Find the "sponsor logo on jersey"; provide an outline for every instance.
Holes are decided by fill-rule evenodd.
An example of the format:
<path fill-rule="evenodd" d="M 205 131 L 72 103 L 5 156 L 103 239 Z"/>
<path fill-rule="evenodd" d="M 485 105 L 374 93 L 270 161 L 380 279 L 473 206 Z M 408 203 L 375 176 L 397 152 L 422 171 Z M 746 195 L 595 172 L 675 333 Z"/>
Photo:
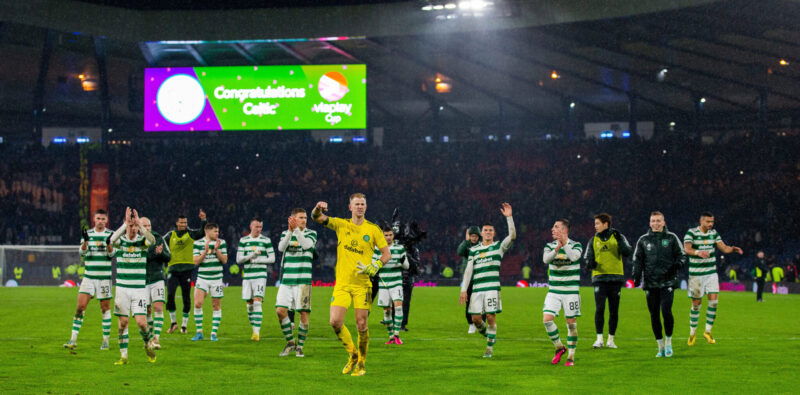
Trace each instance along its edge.
<path fill-rule="evenodd" d="M 363 250 L 356 248 L 357 244 L 357 242 L 353 241 L 353 246 L 344 245 L 344 249 L 357 254 L 362 255 L 364 254 L 364 250 Z"/>

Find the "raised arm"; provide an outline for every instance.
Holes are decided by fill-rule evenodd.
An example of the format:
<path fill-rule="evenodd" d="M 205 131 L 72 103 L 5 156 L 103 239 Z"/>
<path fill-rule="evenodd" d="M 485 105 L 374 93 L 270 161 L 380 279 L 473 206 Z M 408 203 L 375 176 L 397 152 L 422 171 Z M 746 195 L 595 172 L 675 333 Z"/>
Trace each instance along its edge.
<path fill-rule="evenodd" d="M 582 251 L 583 253 L 582 245 L 577 242 L 570 244 L 568 241 L 564 247 L 564 250 L 568 258 L 571 262 L 575 262 L 581 259 Z"/>
<path fill-rule="evenodd" d="M 281 238 L 278 245 L 278 250 L 283 253 L 286 251 L 289 245 L 292 236 L 292 232 L 288 230 L 283 232 L 282 233 Z"/>
<path fill-rule="evenodd" d="M 558 251 L 559 247 L 557 245 L 556 248 L 555 248 L 548 243 L 548 244 L 545 245 L 543 252 L 543 261 L 546 265 L 547 264 L 551 263 L 554 259 Z"/>
<path fill-rule="evenodd" d="M 198 217 L 201 221 L 199 229 L 189 229 L 190 238 L 194 240 L 198 240 L 204 237 L 205 233 L 204 229 L 207 222 L 207 216 L 204 210 L 200 209 L 199 212 Z"/>
<path fill-rule="evenodd" d="M 203 262 L 209 251 L 208 240 L 202 239 L 203 242 L 202 247 L 193 246 L 193 261 L 195 265 L 199 265 Z"/>
<path fill-rule="evenodd" d="M 223 241 L 219 239 L 217 239 L 214 252 L 217 257 L 219 260 L 223 265 L 227 263 L 228 259 L 226 243 Z"/>
<path fill-rule="evenodd" d="M 328 217 L 325 213 L 327 212 L 328 208 L 328 203 L 323 201 L 319 201 L 316 205 L 312 211 L 311 215 L 313 220 L 318 223 L 325 225 L 328 221 Z"/>
<path fill-rule="evenodd" d="M 294 234 L 301 248 L 305 250 L 314 247 L 315 242 L 311 237 L 306 237 L 305 232 L 296 227 Z"/>
<path fill-rule="evenodd" d="M 123 223 L 111 236 L 109 240 L 109 245 L 113 245 L 117 243 L 119 239 L 126 231 L 127 227 L 127 223 L 123 222 Z"/>
<path fill-rule="evenodd" d="M 512 209 L 511 205 L 507 203 L 502 204 L 501 212 L 506 218 L 509 235 L 501 241 L 501 248 L 504 252 L 509 250 L 513 241 L 515 240 L 517 236 L 512 214 Z"/>
<path fill-rule="evenodd" d="M 151 231 L 147 230 L 141 223 L 137 210 L 132 210 L 133 216 L 133 221 L 138 227 L 138 232 L 145 238 L 147 247 L 155 243 L 155 238 Z"/>

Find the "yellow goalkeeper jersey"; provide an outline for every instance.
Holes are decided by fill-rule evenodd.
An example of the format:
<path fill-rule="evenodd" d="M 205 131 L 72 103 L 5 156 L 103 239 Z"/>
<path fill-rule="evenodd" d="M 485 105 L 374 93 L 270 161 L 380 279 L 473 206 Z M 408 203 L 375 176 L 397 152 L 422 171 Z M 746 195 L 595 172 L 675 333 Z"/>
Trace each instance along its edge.
<path fill-rule="evenodd" d="M 387 247 L 387 243 L 380 228 L 376 225 L 366 220 L 360 225 L 354 224 L 351 219 L 345 219 L 333 217 L 329 217 L 326 226 L 336 232 L 338 241 L 337 252 L 337 261 L 335 270 L 337 287 L 349 285 L 371 287 L 371 282 L 369 276 L 365 274 L 359 274 L 357 266 L 358 261 L 366 265 L 372 262 L 373 250 Z"/>

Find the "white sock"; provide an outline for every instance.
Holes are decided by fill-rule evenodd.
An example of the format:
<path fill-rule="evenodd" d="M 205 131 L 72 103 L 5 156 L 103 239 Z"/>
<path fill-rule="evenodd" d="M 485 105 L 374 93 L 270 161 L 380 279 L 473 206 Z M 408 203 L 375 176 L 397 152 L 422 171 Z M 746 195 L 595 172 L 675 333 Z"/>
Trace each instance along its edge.
<path fill-rule="evenodd" d="M 670 347 L 672 347 L 672 340 L 671 336 L 667 336 L 666 338 L 665 336 L 665 346 Z"/>
<path fill-rule="evenodd" d="M 568 353 L 568 359 L 574 359 L 574 354 L 575 354 L 578 337 L 577 327 L 577 323 L 567 323 L 568 331 L 567 343 Z"/>
<path fill-rule="evenodd" d="M 614 340 L 615 335 L 609 335 L 608 338 L 608 342 L 613 344 Z"/>
<path fill-rule="evenodd" d="M 262 306 L 262 302 L 258 301 L 254 301 L 252 305 L 253 321 L 253 333 L 260 334 L 260 331 L 262 323 L 263 313 Z"/>
<path fill-rule="evenodd" d="M 663 338 L 661 339 L 657 339 L 658 346 L 659 350 L 663 350 L 665 347 L 665 342 Z"/>
<path fill-rule="evenodd" d="M 552 321 L 548 321 L 543 324 L 550 339 L 553 343 L 556 349 L 564 348 L 564 346 L 560 339 L 558 332 L 557 325 Z"/>
<path fill-rule="evenodd" d="M 171 323 L 177 323 L 177 320 L 176 311 L 169 311 L 169 315 Z"/>
<path fill-rule="evenodd" d="M 603 342 L 603 334 L 597 334 L 597 341 L 601 343 Z"/>

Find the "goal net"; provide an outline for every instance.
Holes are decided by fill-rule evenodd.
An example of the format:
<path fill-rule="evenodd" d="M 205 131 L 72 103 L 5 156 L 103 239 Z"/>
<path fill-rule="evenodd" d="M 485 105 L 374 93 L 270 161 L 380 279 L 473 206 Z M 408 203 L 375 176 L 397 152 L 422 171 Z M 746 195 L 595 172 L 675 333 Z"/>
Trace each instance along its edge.
<path fill-rule="evenodd" d="M 62 285 L 69 282 L 73 285 L 79 283 L 83 275 L 84 268 L 79 255 L 77 245 L 59 246 L 29 245 L 0 245 L 0 276 L 3 286 L 28 285 Z"/>

